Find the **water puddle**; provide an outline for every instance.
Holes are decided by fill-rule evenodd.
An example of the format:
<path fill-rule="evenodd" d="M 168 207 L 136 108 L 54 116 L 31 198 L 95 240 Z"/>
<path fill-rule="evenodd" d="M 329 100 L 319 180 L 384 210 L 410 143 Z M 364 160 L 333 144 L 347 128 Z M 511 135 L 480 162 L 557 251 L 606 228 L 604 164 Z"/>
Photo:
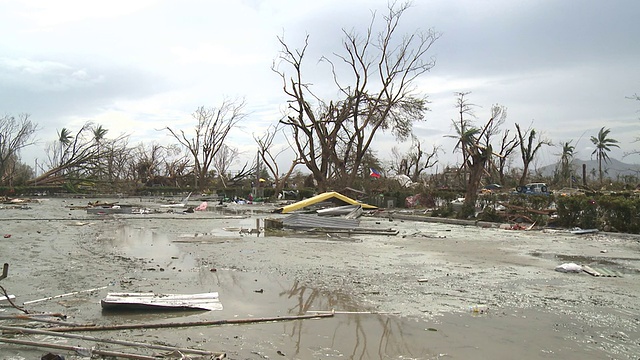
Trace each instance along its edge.
<path fill-rule="evenodd" d="M 489 308 L 485 315 L 473 316 L 464 313 L 447 315 L 436 319 L 436 324 L 430 325 L 435 331 L 425 333 L 423 340 L 429 346 L 434 358 L 469 359 L 493 359 L 512 358 L 535 359 L 563 359 L 567 360 L 616 358 L 623 359 L 633 359 L 640 347 L 633 339 L 637 339 L 640 334 L 637 322 L 628 314 L 617 313 L 616 309 L 593 309 L 599 312 L 598 321 L 593 321 L 593 314 L 581 314 L 574 309 L 557 312 L 552 312 L 539 308 L 521 309 L 505 308 L 495 309 Z"/>
<path fill-rule="evenodd" d="M 336 310 L 340 313 L 330 318 L 253 324 L 203 329 L 198 330 L 222 343 L 232 358 L 259 358 L 273 358 L 282 355 L 288 358 L 329 358 L 340 357 L 349 359 L 404 358 L 426 358 L 430 354 L 421 339 L 426 327 L 424 323 L 386 314 L 376 314 L 356 303 L 348 294 L 323 290 L 274 274 L 259 274 L 226 269 L 221 269 L 214 272 L 208 272 L 202 280 L 212 283 L 220 294 L 220 299 L 225 307 L 222 312 L 198 315 L 202 317 L 231 318 L 259 318 L 277 316 L 306 315 Z"/>
<path fill-rule="evenodd" d="M 148 260 L 163 259 L 164 266 L 173 268 L 178 266 L 182 269 L 189 269 L 197 266 L 197 261 L 193 255 L 181 251 L 177 245 L 173 242 L 173 238 L 163 234 L 159 234 L 148 229 L 128 226 L 122 226 L 115 229 L 113 236 L 107 238 L 109 245 L 113 248 L 120 254 L 124 256 Z"/>
<path fill-rule="evenodd" d="M 404 317 L 399 314 L 378 313 L 353 299 L 347 291 L 332 291 L 271 272 L 258 273 L 217 267 L 207 259 L 206 253 L 185 253 L 175 241 L 176 237 L 157 234 L 147 229 L 119 228 L 111 244 L 119 251 L 132 256 L 148 259 L 172 259 L 174 266 L 183 271 L 146 272 L 135 280 L 141 288 L 149 281 L 156 292 L 191 294 L 216 291 L 224 308 L 220 311 L 150 312 L 103 313 L 95 322 L 124 323 L 179 323 L 229 319 L 240 320 L 257 320 L 266 318 L 335 312 L 334 317 L 275 322 L 249 322 L 238 325 L 184 327 L 131 332 L 130 336 L 141 341 L 157 341 L 226 352 L 230 359 L 311 359 L 328 358 L 361 359 L 436 359 L 506 358 L 546 359 L 559 358 L 567 360 L 590 358 L 607 358 L 613 354 L 623 357 L 639 349 L 631 340 L 638 337 L 638 325 L 631 318 L 619 328 L 629 329 L 623 333 L 600 323 L 591 323 L 588 316 L 581 316 L 570 309 L 565 313 L 552 313 L 544 309 L 483 308 L 479 311 L 463 311 L 429 320 Z M 552 256 L 558 260 L 585 263 L 601 259 L 537 253 L 533 256 Z M 617 263 L 612 260 L 606 260 L 607 267 Z M 614 309 L 604 309 L 603 313 L 613 313 Z"/>
<path fill-rule="evenodd" d="M 217 292 L 224 308 L 220 311 L 120 312 L 103 312 L 95 322 L 123 323 L 192 322 L 225 319 L 255 319 L 286 316 L 308 315 L 338 311 L 333 317 L 328 318 L 207 327 L 190 327 L 174 329 L 155 329 L 140 335 L 141 337 L 170 338 L 167 342 L 179 342 L 185 339 L 195 342 L 212 343 L 205 348 L 227 352 L 231 358 L 253 359 L 281 357 L 306 359 L 311 358 L 381 359 L 396 358 L 428 358 L 432 355 L 423 341 L 428 326 L 424 322 L 405 318 L 392 314 L 380 314 L 357 303 L 347 293 L 323 290 L 274 273 L 258 273 L 220 268 L 209 262 L 204 254 L 189 254 L 182 251 L 179 243 L 173 241 L 182 237 L 158 234 L 148 229 L 125 226 L 117 229 L 111 244 L 118 253 L 159 263 L 170 256 L 174 265 L 161 272 L 144 271 L 134 277 L 133 283 L 137 289 L 150 290 L 152 282 L 154 291 L 168 293 L 192 293 Z"/>
<path fill-rule="evenodd" d="M 302 359 L 337 358 L 350 359 L 471 359 L 475 358 L 498 359 L 508 354 L 510 358 L 542 359 L 559 358 L 570 360 L 590 358 L 609 358 L 612 353 L 624 358 L 638 349 L 632 340 L 639 335 L 638 326 L 629 316 L 626 323 L 617 323 L 625 332 L 589 320 L 589 316 L 581 316 L 570 309 L 565 313 L 553 313 L 543 309 L 526 309 L 475 307 L 471 310 L 438 317 L 432 320 L 407 318 L 396 314 L 381 314 L 362 306 L 345 293 L 314 288 L 275 274 L 245 272 L 232 269 L 211 269 L 203 267 L 190 284 L 183 284 L 183 292 L 218 291 L 224 307 L 222 311 L 200 312 L 135 313 L 109 314 L 109 320 L 118 323 L 192 322 L 225 319 L 242 320 L 321 313 L 335 309 L 335 315 L 329 318 L 203 327 L 186 327 L 174 329 L 155 329 L 142 335 L 173 342 L 187 340 L 210 350 L 226 352 L 230 359 L 268 359 L 279 358 Z"/>

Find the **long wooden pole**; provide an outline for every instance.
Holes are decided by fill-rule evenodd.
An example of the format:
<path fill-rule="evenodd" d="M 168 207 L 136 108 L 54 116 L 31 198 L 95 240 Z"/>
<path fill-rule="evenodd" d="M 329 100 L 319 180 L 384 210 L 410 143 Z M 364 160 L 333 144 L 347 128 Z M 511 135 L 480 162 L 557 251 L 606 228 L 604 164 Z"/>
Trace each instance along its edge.
<path fill-rule="evenodd" d="M 38 317 L 54 317 L 58 318 L 63 319 L 67 318 L 67 315 L 63 313 L 29 313 L 25 315 L 15 315 L 16 316 L 21 317 L 19 316 Z M 4 315 L 8 318 L 12 317 L 13 315 Z"/>
<path fill-rule="evenodd" d="M 61 332 L 92 331 L 123 330 L 138 329 L 170 328 L 179 327 L 213 326 L 232 324 L 241 324 L 266 322 L 286 321 L 319 318 L 332 317 L 335 315 L 331 313 L 327 314 L 298 315 L 292 316 L 268 317 L 261 318 L 233 319 L 193 322 L 171 323 L 130 324 L 111 325 L 101 326 L 98 325 L 94 326 L 60 327 L 49 328 L 48 331 Z"/>
<path fill-rule="evenodd" d="M 183 353 L 190 353 L 202 355 L 214 355 L 218 356 L 222 353 L 216 353 L 208 351 L 196 349 L 183 348 L 160 345 L 142 343 L 111 339 L 103 339 L 84 335 L 61 333 L 38 329 L 34 329 L 19 327 L 6 326 L 0 325 L 0 330 L 7 330 L 13 333 L 25 333 L 46 335 L 58 337 L 70 338 L 96 342 L 110 343 L 120 345 L 137 347 L 161 350 L 173 351 L 177 350 Z"/>
<path fill-rule="evenodd" d="M 87 292 L 91 292 L 100 290 L 108 288 L 106 287 L 108 286 L 104 286 L 102 287 L 101 287 L 90 289 L 72 292 L 53 296 L 48 297 L 35 300 L 28 301 L 23 303 L 23 305 L 26 305 L 44 301 L 55 299 L 59 298 L 78 294 Z"/>
<path fill-rule="evenodd" d="M 48 323 L 57 325 L 62 326 L 92 326 L 96 324 L 81 324 L 70 322 L 49 319 L 43 318 L 29 314 L 30 315 L 0 315 L 0 320 L 8 320 L 10 319 L 21 320 L 39 322 Z"/>

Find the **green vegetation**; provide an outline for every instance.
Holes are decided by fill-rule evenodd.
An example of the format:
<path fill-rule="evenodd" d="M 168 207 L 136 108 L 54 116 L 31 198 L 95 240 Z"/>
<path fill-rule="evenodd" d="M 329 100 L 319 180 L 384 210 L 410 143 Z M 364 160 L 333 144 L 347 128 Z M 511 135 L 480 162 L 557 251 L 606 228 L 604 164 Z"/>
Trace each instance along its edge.
<path fill-rule="evenodd" d="M 601 230 L 618 232 L 633 233 L 640 233 L 640 195 L 627 192 L 628 193 L 616 194 L 584 195 L 560 197 L 557 200 L 558 224 L 565 227 L 579 227 L 585 229 L 597 228 Z"/>

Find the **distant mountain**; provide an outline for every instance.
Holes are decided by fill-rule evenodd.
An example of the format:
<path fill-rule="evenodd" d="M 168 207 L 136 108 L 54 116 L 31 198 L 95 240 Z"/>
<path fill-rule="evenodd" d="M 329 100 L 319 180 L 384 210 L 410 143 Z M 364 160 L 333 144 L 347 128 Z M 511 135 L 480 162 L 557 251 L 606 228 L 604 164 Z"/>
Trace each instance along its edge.
<path fill-rule="evenodd" d="M 615 159 L 611 159 L 605 165 L 604 161 L 602 166 L 603 172 L 603 177 L 607 178 L 616 179 L 620 176 L 633 176 L 640 177 L 640 164 L 628 164 Z M 582 177 L 582 165 L 586 164 L 587 177 L 591 177 L 592 169 L 595 169 L 596 177 L 598 177 L 598 164 L 597 160 L 586 160 L 574 159 L 571 163 L 573 174 Z M 553 176 L 554 172 L 559 168 L 560 164 L 558 163 L 545 166 L 540 168 L 533 173 L 540 173 L 545 177 Z"/>

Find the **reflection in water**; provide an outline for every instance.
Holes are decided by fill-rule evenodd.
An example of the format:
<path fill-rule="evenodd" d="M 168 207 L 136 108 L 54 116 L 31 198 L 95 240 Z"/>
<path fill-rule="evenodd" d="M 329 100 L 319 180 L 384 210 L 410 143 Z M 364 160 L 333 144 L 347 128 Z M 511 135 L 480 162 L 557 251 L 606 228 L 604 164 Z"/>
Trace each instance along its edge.
<path fill-rule="evenodd" d="M 145 336 L 151 336 L 171 342 L 199 342 L 210 350 L 230 352 L 232 358 L 281 358 L 313 359 L 322 358 L 367 359 L 433 359 L 442 356 L 461 359 L 478 358 L 503 358 L 506 353 L 511 358 L 546 359 L 551 357 L 569 360 L 589 358 L 608 358 L 601 348 L 608 347 L 628 359 L 638 346 L 625 337 L 599 336 L 610 333 L 608 328 L 597 328 L 592 324 L 583 322 L 580 316 L 550 313 L 544 309 L 519 310 L 500 308 L 480 316 L 466 313 L 443 316 L 430 323 L 391 315 L 373 314 L 337 314 L 332 318 L 213 327 L 148 332 Z M 214 261 L 206 256 L 217 249 L 212 243 L 204 247 L 172 243 L 170 238 L 142 229 L 122 227 L 113 242 L 116 251 L 162 263 L 170 261 L 183 272 L 173 271 L 171 267 L 161 274 L 157 272 L 144 272 L 136 278 L 141 286 L 155 290 L 188 293 L 218 291 L 224 307 L 222 311 L 175 313 L 161 313 L 110 315 L 109 320 L 114 322 L 201 321 L 219 319 L 237 319 L 306 314 L 313 311 L 329 311 L 361 312 L 369 310 L 351 298 L 347 292 L 329 291 L 272 273 L 259 273 L 217 268 Z M 625 332 L 629 339 L 638 338 L 637 323 L 632 318 Z M 250 255 L 253 261 L 269 261 L 250 247 L 240 251 Z"/>
<path fill-rule="evenodd" d="M 408 320 L 400 317 L 375 314 L 338 314 L 332 318 L 283 322 L 250 327 L 234 328 L 235 333 L 240 330 L 248 331 L 246 338 L 266 338 L 262 341 L 255 341 L 255 347 L 264 346 L 263 352 L 267 353 L 274 348 L 297 358 L 314 358 L 330 356 L 337 356 L 350 359 L 382 359 L 404 357 L 416 358 L 427 357 L 428 353 L 422 341 L 427 326 L 421 322 Z M 360 306 L 347 294 L 340 292 L 331 292 L 307 286 L 299 281 L 293 281 L 274 274 L 261 274 L 230 270 L 219 270 L 212 272 L 203 268 L 199 276 L 200 282 L 205 279 L 216 284 L 216 288 L 225 307 L 222 317 L 259 317 L 307 314 L 313 311 L 332 310 L 355 312 L 368 310 Z M 269 336 L 260 332 L 267 331 Z"/>
<path fill-rule="evenodd" d="M 184 321 L 187 316 L 192 321 L 231 318 L 265 317 L 306 314 L 313 311 L 333 310 L 351 312 L 358 312 L 370 310 L 359 305 L 346 293 L 328 291 L 309 286 L 301 281 L 293 280 L 271 273 L 255 273 L 229 269 L 216 269 L 203 252 L 186 253 L 167 236 L 145 229 L 124 226 L 117 229 L 113 244 L 116 249 L 132 257 L 149 259 L 170 269 L 174 266 L 185 270 L 176 278 L 167 278 L 161 283 L 162 288 L 185 293 L 218 291 L 225 310 L 208 312 L 119 314 L 108 315 L 115 322 Z M 429 356 L 422 340 L 427 325 L 395 316 L 372 314 L 338 314 L 334 317 L 320 320 L 305 320 L 209 329 L 205 332 L 219 332 L 221 337 L 228 338 L 228 332 L 243 333 L 234 338 L 243 338 L 251 342 L 252 350 L 275 354 L 276 349 L 296 358 L 340 357 L 351 359 L 422 358 Z M 205 329 L 187 329 L 194 337 Z M 164 276 L 177 273 L 169 271 Z M 245 343 L 243 351 L 247 350 Z"/>
<path fill-rule="evenodd" d="M 140 258 L 161 262 L 163 266 L 167 267 L 194 268 L 196 264 L 195 259 L 190 255 L 181 251 L 171 240 L 167 235 L 157 233 L 145 228 L 136 228 L 129 226 L 121 226 L 116 229 L 112 244 L 117 250 L 131 257 Z"/>
<path fill-rule="evenodd" d="M 394 316 L 370 314 L 351 314 L 349 315 L 338 315 L 327 323 L 326 329 L 331 335 L 327 348 L 318 350 L 329 350 L 343 349 L 342 356 L 346 356 L 350 359 L 369 359 L 394 357 L 400 355 L 413 357 L 426 355 L 426 350 L 417 336 L 425 328 L 416 322 L 411 323 L 404 319 Z M 338 309 L 342 311 L 355 312 L 366 310 L 356 305 L 348 295 L 337 292 L 323 292 L 318 289 L 307 287 L 296 281 L 288 292 L 281 293 L 291 298 L 297 298 L 297 305 L 288 310 L 292 313 L 305 313 L 315 310 L 325 310 Z M 315 327 L 317 322 L 302 322 L 289 323 L 291 337 L 296 339 L 296 355 L 300 355 L 302 345 L 309 346 L 310 339 L 306 338 L 302 335 L 307 333 L 305 327 Z M 413 328 L 418 331 L 403 331 L 403 328 L 409 329 Z"/>

